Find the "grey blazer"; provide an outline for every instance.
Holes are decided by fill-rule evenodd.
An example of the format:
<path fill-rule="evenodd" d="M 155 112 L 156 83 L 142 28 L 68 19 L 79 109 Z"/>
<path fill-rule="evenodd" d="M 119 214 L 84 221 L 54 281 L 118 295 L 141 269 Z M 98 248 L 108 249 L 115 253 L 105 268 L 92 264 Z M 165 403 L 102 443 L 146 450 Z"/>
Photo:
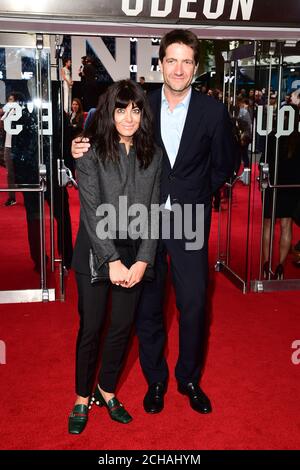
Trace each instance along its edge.
<path fill-rule="evenodd" d="M 90 274 L 89 261 L 89 251 L 91 246 L 97 258 L 99 267 L 104 263 L 118 259 L 119 255 L 114 242 L 115 234 L 110 232 L 110 238 L 100 239 L 97 235 L 96 230 L 104 216 L 96 214 L 97 208 L 102 204 L 110 204 L 115 208 L 118 221 L 119 213 L 119 196 L 127 196 L 128 206 L 135 203 L 143 204 L 148 210 L 148 222 L 150 222 L 152 204 L 159 204 L 160 196 L 160 182 L 162 162 L 162 150 L 157 147 L 151 164 L 145 169 L 141 168 L 133 147 L 127 157 L 124 144 L 120 144 L 120 162 L 107 161 L 103 163 L 96 159 L 95 151 L 92 147 L 85 156 L 76 160 L 76 166 L 80 200 L 80 223 L 74 250 L 72 266 L 78 273 Z M 149 237 L 141 240 L 136 260 L 144 261 L 153 266 L 156 252 L 157 240 Z"/>

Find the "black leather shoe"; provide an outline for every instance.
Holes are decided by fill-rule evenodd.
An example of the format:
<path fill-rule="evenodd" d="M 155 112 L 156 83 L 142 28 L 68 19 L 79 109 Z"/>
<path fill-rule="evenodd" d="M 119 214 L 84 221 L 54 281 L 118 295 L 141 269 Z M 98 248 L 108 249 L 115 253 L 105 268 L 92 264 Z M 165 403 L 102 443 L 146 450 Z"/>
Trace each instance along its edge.
<path fill-rule="evenodd" d="M 199 385 L 191 383 L 185 385 L 178 383 L 178 391 L 182 394 L 188 396 L 190 401 L 190 406 L 196 411 L 200 413 L 206 414 L 211 412 L 212 410 L 211 404 L 209 399 L 202 390 Z"/>
<path fill-rule="evenodd" d="M 82 404 L 83 405 L 75 405 L 69 417 L 68 426 L 69 433 L 74 434 L 80 434 L 84 429 L 86 425 L 88 418 L 88 408 L 87 406 Z"/>
<path fill-rule="evenodd" d="M 148 390 L 144 398 L 143 404 L 144 406 L 144 410 L 148 413 L 158 413 L 162 411 L 164 407 L 164 396 L 166 389 L 166 388 L 165 384 L 161 382 L 157 382 L 149 386 Z"/>

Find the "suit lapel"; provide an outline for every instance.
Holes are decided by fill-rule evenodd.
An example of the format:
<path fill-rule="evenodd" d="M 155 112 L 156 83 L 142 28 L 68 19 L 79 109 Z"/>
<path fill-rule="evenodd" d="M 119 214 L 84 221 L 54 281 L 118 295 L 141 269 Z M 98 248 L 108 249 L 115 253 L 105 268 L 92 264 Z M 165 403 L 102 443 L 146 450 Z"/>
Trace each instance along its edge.
<path fill-rule="evenodd" d="M 174 165 L 173 170 L 177 166 L 180 161 L 184 156 L 187 148 L 191 145 L 191 143 L 193 136 L 199 128 L 199 123 L 203 117 L 204 109 L 200 106 L 201 100 L 197 99 L 196 93 L 193 89 L 192 92 L 188 110 L 183 131 L 178 151 Z"/>

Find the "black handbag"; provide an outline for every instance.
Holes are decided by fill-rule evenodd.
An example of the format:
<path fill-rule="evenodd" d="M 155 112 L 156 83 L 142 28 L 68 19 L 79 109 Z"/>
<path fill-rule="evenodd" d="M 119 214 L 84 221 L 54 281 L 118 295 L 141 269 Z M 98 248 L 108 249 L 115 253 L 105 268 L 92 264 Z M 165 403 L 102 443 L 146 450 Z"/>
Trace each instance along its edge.
<path fill-rule="evenodd" d="M 138 249 L 138 243 L 134 241 L 122 240 L 113 240 L 116 246 L 120 255 L 120 258 L 123 264 L 129 269 L 136 261 L 136 256 Z M 109 267 L 108 263 L 104 263 L 98 268 L 98 261 L 96 256 L 94 253 L 92 248 L 90 248 L 89 255 L 89 263 L 91 279 L 91 284 L 97 283 L 101 281 L 110 281 L 109 274 Z M 155 277 L 154 270 L 151 266 L 147 266 L 143 279 L 145 281 L 153 281 Z"/>

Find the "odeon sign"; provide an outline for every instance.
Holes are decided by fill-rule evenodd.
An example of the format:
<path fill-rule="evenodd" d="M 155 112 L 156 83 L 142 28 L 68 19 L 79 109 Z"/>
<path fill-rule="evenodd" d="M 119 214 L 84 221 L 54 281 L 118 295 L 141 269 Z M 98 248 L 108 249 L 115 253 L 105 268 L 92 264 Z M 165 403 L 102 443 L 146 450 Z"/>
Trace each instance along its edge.
<path fill-rule="evenodd" d="M 129 0 L 122 0 L 122 11 L 128 16 L 137 16 L 143 13 L 146 5 L 150 9 L 149 16 L 152 18 L 164 18 L 170 15 L 176 15 L 179 6 L 178 18 L 187 19 L 198 19 L 203 15 L 206 19 L 215 20 L 224 15 L 225 7 L 225 0 L 216 0 L 218 1 L 208 0 L 201 1 L 195 0 L 181 0 L 180 2 L 172 0 L 166 0 L 163 2 L 159 2 L 159 0 L 136 0 L 133 2 Z M 250 20 L 253 9 L 254 0 L 232 0 L 226 1 L 226 5 L 231 4 L 230 11 L 229 20 L 237 20 L 239 9 L 241 10 L 241 20 Z"/>
<path fill-rule="evenodd" d="M 52 23 L 63 20 L 74 22 L 108 22 L 112 23 L 133 22 L 143 24 L 157 24 L 167 23 L 169 25 L 184 24 L 196 26 L 201 24 L 220 25 L 250 25 L 268 27 L 294 27 L 299 28 L 300 18 L 300 0 L 274 0 L 270 1 L 258 0 L 89 0 L 85 3 L 81 0 L 76 0 L 61 2 L 61 0 L 33 0 L 26 2 L 22 1 L 0 0 L 0 18 L 9 17 L 14 19 L 23 18 L 34 20 L 48 18 Z"/>

